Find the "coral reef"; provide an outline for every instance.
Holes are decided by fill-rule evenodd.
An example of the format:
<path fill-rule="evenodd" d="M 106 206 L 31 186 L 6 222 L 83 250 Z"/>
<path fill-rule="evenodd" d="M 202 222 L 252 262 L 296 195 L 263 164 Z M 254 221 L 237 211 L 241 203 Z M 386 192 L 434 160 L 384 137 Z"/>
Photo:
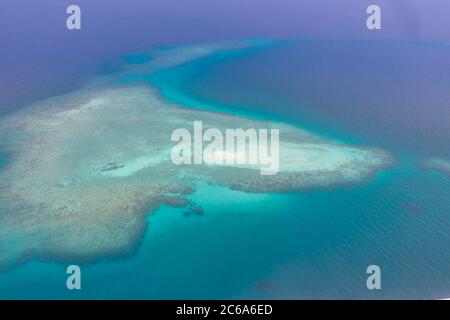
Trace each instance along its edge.
<path fill-rule="evenodd" d="M 77 262 L 94 260 L 102 257 L 121 256 L 132 253 L 147 228 L 147 216 L 163 204 L 178 207 L 186 207 L 189 214 L 203 215 L 201 204 L 191 203 L 188 198 L 199 181 L 222 185 L 247 192 L 271 193 L 300 191 L 313 188 L 330 188 L 364 182 L 379 170 L 392 164 L 393 160 L 389 154 L 379 149 L 345 145 L 318 137 L 298 128 L 281 123 L 253 120 L 225 114 L 181 108 L 161 100 L 149 86 L 137 86 L 103 88 L 88 86 L 78 91 L 44 100 L 0 120 L 0 147 L 8 156 L 8 162 L 0 171 L 0 269 L 5 269 L 32 258 Z M 195 120 L 202 120 L 206 128 L 278 128 L 280 132 L 280 172 L 273 176 L 261 176 L 258 169 L 240 166 L 174 165 L 170 159 L 171 142 L 170 137 L 173 130 L 180 127 L 191 127 Z M 210 52 L 204 48 L 191 48 L 183 55 L 179 48 L 171 60 L 166 52 L 143 64 L 158 63 L 162 66 L 170 66 Z"/>

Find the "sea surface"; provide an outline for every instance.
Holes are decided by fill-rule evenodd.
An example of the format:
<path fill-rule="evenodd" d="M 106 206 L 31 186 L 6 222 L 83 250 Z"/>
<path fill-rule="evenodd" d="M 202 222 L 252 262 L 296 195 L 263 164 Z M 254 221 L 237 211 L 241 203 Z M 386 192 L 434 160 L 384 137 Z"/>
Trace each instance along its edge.
<path fill-rule="evenodd" d="M 345 142 L 384 148 L 398 158 L 395 167 L 381 172 L 367 183 L 352 187 L 287 194 L 250 194 L 210 185 L 200 185 L 190 199 L 204 207 L 204 215 L 183 217 L 183 209 L 163 207 L 148 217 L 148 230 L 135 255 L 122 260 L 105 260 L 82 266 L 82 291 L 68 291 L 65 286 L 67 265 L 50 262 L 32 261 L 0 275 L 0 298 L 54 298 L 63 299 L 90 298 L 210 299 L 245 298 L 341 298 L 364 299 L 393 298 L 442 298 L 450 296 L 450 180 L 439 172 L 421 170 L 416 164 L 429 155 L 450 159 L 450 47 L 446 44 L 382 41 L 331 41 L 306 39 L 293 41 L 279 41 L 267 46 L 236 52 L 224 52 L 147 76 L 146 81 L 158 90 L 163 98 L 186 107 L 213 110 L 292 123 L 320 135 Z M 382 290 L 371 291 L 366 288 L 366 267 L 379 264 L 382 272 Z M 149 57 L 144 52 L 121 60 L 134 65 L 145 62 Z"/>
<path fill-rule="evenodd" d="M 6 164 L 6 156 L 1 154 L 0 155 L 0 168 Z"/>

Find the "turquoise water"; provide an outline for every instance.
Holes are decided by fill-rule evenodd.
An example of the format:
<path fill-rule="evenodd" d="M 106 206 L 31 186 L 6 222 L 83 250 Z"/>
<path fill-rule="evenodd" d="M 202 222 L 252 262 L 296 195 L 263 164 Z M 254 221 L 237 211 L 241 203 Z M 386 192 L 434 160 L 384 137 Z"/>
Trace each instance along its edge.
<path fill-rule="evenodd" d="M 300 126 L 320 135 L 349 143 L 361 143 L 385 148 L 399 158 L 397 168 L 374 181 L 379 188 L 341 191 L 342 203 L 333 203 L 331 199 L 338 193 L 322 195 L 319 211 L 325 225 L 331 225 L 344 234 L 347 228 L 334 223 L 328 217 L 330 212 L 344 213 L 342 219 L 351 221 L 356 230 L 348 236 L 350 243 L 358 242 L 359 234 L 374 241 L 360 249 L 347 247 L 348 243 L 339 241 L 339 236 L 324 235 L 315 240 L 320 243 L 326 239 L 345 252 L 331 254 L 321 262 L 311 262 L 308 269 L 302 264 L 290 277 L 302 279 L 298 284 L 273 285 L 280 289 L 279 297 L 288 297 L 292 294 L 301 297 L 373 297 L 354 279 L 328 269 L 324 272 L 311 271 L 311 267 L 323 264 L 331 268 L 333 259 L 339 260 L 334 266 L 341 271 L 345 269 L 358 273 L 351 265 L 356 263 L 361 270 L 371 257 L 383 262 L 386 268 L 392 268 L 391 276 L 403 274 L 404 285 L 390 277 L 390 292 L 379 293 L 383 297 L 432 297 L 448 295 L 450 279 L 444 272 L 449 269 L 450 250 L 441 244 L 449 239 L 450 185 L 446 177 L 437 173 L 422 172 L 416 168 L 416 162 L 426 155 L 448 157 L 450 153 L 448 142 L 450 131 L 449 122 L 441 120 L 450 118 L 448 103 L 450 76 L 450 48 L 446 45 L 397 42 L 335 41 L 305 40 L 279 42 L 263 49 L 215 56 L 161 72 L 150 77 L 150 83 L 158 88 L 166 99 L 183 105 L 208 109 L 214 106 L 216 110 L 265 119 L 280 120 Z M 309 212 L 318 205 L 302 201 L 300 206 L 292 206 Z M 315 281 L 319 278 L 324 283 L 326 278 L 337 285 L 321 285 Z M 312 242 L 305 246 L 305 250 L 313 249 L 319 251 Z M 309 283 L 308 279 L 314 279 L 303 292 L 301 282 Z M 426 230 L 419 230 L 417 225 L 426 224 Z M 317 253 L 313 251 L 309 258 L 314 260 Z M 397 251 L 398 243 L 403 243 L 404 247 Z M 295 200 L 302 195 L 290 195 Z M 296 261 L 300 258 L 295 254 L 291 255 Z M 381 222 L 379 231 L 373 229 Z M 279 271 L 281 279 L 285 272 Z M 431 263 L 422 263 L 423 258 Z M 350 263 L 345 268 L 344 260 Z M 437 284 L 441 289 L 433 289 Z"/>
<path fill-rule="evenodd" d="M 4 166 L 6 163 L 6 156 L 5 156 L 1 154 L 0 155 L 0 168 Z"/>
<path fill-rule="evenodd" d="M 297 44 L 293 47 L 283 45 L 241 52 L 228 52 L 164 71 L 147 79 L 159 89 L 163 97 L 186 106 L 255 115 L 261 118 L 282 119 L 301 125 L 312 120 L 306 127 L 316 132 L 346 141 L 371 142 L 395 154 L 399 161 L 395 168 L 382 172 L 366 184 L 329 191 L 318 190 L 299 194 L 272 195 L 243 193 L 216 186 L 200 185 L 190 198 L 204 208 L 204 215 L 185 217 L 182 209 L 163 207 L 148 218 L 148 230 L 135 256 L 119 261 L 104 261 L 82 266 L 82 290 L 77 292 L 65 289 L 65 265 L 49 262 L 33 261 L 0 275 L 0 298 L 131 298 L 170 299 L 283 298 L 441 298 L 450 296 L 450 231 L 450 184 L 448 178 L 436 172 L 418 170 L 415 165 L 421 154 L 432 153 L 436 146 L 421 148 L 421 136 L 416 140 L 415 153 L 405 142 L 405 128 L 391 129 L 389 139 L 385 140 L 374 134 L 377 130 L 384 135 L 387 124 L 378 118 L 364 130 L 350 125 L 364 118 L 355 112 L 355 106 L 349 107 L 352 117 L 331 117 L 325 103 L 315 109 L 297 97 L 295 86 L 284 88 L 287 64 L 303 66 L 298 60 L 299 47 L 315 56 L 318 48 Z M 373 264 L 380 265 L 382 272 L 382 290 L 374 292 L 366 289 L 366 267 Z M 281 64 L 272 63 L 274 55 L 286 57 Z M 317 91 L 317 97 L 310 96 L 311 104 L 326 93 Z M 406 91 L 405 84 L 398 83 L 396 91 Z M 326 68 L 321 75 L 340 73 Z M 266 86 L 264 94 L 259 98 L 262 83 Z M 347 84 L 358 74 L 348 75 Z M 333 53 L 343 50 L 332 45 Z M 386 109 L 395 108 L 391 103 Z M 270 73 L 264 68 L 272 68 Z"/>
<path fill-rule="evenodd" d="M 450 227 L 447 208 L 450 195 L 445 178 L 439 175 L 422 175 L 415 178 L 398 179 L 412 174 L 407 170 L 397 170 L 381 175 L 368 185 L 346 190 L 289 195 L 252 195 L 219 187 L 201 186 L 191 199 L 203 205 L 205 212 L 203 216 L 182 217 L 182 210 L 164 207 L 149 217 L 148 231 L 136 255 L 123 261 L 104 262 L 82 267 L 82 291 L 74 292 L 65 289 L 65 267 L 54 263 L 32 262 L 0 275 L 0 297 L 5 298 L 171 298 L 231 298 L 235 297 L 274 298 L 365 298 L 392 297 L 435 298 L 448 295 L 448 275 L 450 255 L 446 247 L 450 239 L 446 231 Z M 371 264 L 379 264 L 383 271 L 383 291 L 370 293 L 365 287 L 365 268 Z M 402 204 L 414 201 L 426 210 L 423 215 L 417 215 L 405 209 Z M 411 186 L 422 186 L 419 190 Z"/>
<path fill-rule="evenodd" d="M 151 58 L 151 56 L 150 55 L 146 53 L 141 53 L 143 54 L 136 54 L 124 55 L 122 58 L 124 61 L 130 64 L 141 64 L 150 60 Z"/>

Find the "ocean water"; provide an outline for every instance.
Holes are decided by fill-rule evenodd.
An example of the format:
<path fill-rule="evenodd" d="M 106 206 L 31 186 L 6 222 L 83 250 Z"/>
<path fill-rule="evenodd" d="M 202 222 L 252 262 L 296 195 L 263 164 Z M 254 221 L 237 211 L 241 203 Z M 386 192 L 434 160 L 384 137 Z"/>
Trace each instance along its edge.
<path fill-rule="evenodd" d="M 285 299 L 294 296 L 303 298 L 314 297 L 372 297 L 358 279 L 352 264 L 359 264 L 360 271 L 373 257 L 403 281 L 388 278 L 390 289 L 381 293 L 380 297 L 411 297 L 418 298 L 448 296 L 450 279 L 445 270 L 449 270 L 450 252 L 440 241 L 448 241 L 450 228 L 450 184 L 447 177 L 435 172 L 422 172 L 416 164 L 427 156 L 450 157 L 450 108 L 448 104 L 450 96 L 450 48 L 449 44 L 390 41 L 329 41 L 308 39 L 297 41 L 279 41 L 270 46 L 240 53 L 218 55 L 162 72 L 150 78 L 150 83 L 158 88 L 167 99 L 188 106 L 213 106 L 219 110 L 247 116 L 280 120 L 298 125 L 328 138 L 334 138 L 344 142 L 377 146 L 386 149 L 398 158 L 396 167 L 370 183 L 377 187 L 347 190 L 321 195 L 320 217 L 324 218 L 323 224 L 337 227 L 338 235 L 322 235 L 316 242 L 329 241 L 334 242 L 341 254 L 328 253 L 322 262 L 312 263 L 320 254 L 313 251 L 306 262 L 293 263 L 294 267 L 287 271 L 282 270 L 276 279 L 284 284 L 270 284 L 281 291 L 268 293 L 268 297 L 278 294 Z M 325 218 L 330 210 L 356 227 L 345 241 L 338 236 L 341 231 L 344 236 L 349 229 Z M 303 202 L 294 208 L 309 212 L 314 209 L 315 204 Z M 373 242 L 362 246 L 346 246 L 360 242 L 359 233 Z M 335 204 L 332 199 L 337 192 L 347 201 Z M 305 264 L 320 269 L 321 264 L 329 268 L 322 272 L 305 268 Z M 343 270 L 353 270 L 355 277 L 342 277 Z M 308 279 L 321 279 L 321 285 L 314 281 L 310 284 Z M 290 195 L 295 200 L 302 195 Z M 341 273 L 329 269 L 337 268 Z M 291 258 L 299 260 L 294 254 Z"/>
<path fill-rule="evenodd" d="M 4 166 L 6 163 L 6 156 L 1 154 L 0 155 L 0 168 Z"/>
<path fill-rule="evenodd" d="M 398 158 L 397 166 L 380 173 L 365 184 L 330 191 L 318 190 L 302 193 L 274 195 L 245 193 L 211 185 L 200 185 L 190 198 L 204 207 L 204 215 L 185 217 L 182 209 L 163 207 L 148 217 L 148 230 L 135 255 L 122 260 L 103 261 L 82 266 L 82 291 L 68 291 L 65 287 L 65 265 L 52 262 L 32 261 L 0 275 L 0 298 L 144 298 L 157 299 L 296 298 L 440 298 L 450 296 L 450 181 L 441 173 L 417 169 L 416 162 L 424 156 L 448 156 L 450 151 L 443 138 L 448 137 L 448 103 L 449 58 L 450 50 L 445 46 L 429 46 L 406 43 L 317 42 L 306 40 L 292 43 L 280 43 L 260 49 L 238 52 L 225 52 L 150 76 L 146 80 L 158 89 L 164 98 L 187 106 L 288 121 L 329 137 L 386 148 Z M 369 291 L 366 287 L 366 267 L 373 264 L 380 265 L 382 272 L 382 291 Z M 145 54 L 134 56 L 127 63 L 136 64 L 148 59 Z"/>
<path fill-rule="evenodd" d="M 419 155 L 450 156 L 448 140 L 450 133 L 449 85 L 450 81 L 450 44 L 391 41 L 339 41 L 310 39 L 295 41 L 278 41 L 274 45 L 238 54 L 219 55 L 179 67 L 177 71 L 165 70 L 151 81 L 169 98 L 184 104 L 189 98 L 206 104 L 237 109 L 248 114 L 262 114 L 295 123 L 316 132 L 358 142 L 371 143 L 387 147 L 393 151 Z"/>

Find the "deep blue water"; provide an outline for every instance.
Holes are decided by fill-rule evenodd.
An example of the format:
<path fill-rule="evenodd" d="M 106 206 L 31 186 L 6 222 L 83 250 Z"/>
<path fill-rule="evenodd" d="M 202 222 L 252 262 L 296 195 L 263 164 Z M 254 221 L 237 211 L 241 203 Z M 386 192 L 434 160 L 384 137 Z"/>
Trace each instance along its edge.
<path fill-rule="evenodd" d="M 416 168 L 416 161 L 424 155 L 448 155 L 448 146 L 440 135 L 448 135 L 448 123 L 441 118 L 448 115 L 448 105 L 442 104 L 448 96 L 448 48 L 386 43 L 346 43 L 305 41 L 281 44 L 268 48 L 237 53 L 226 53 L 171 69 L 147 79 L 160 90 L 165 98 L 191 107 L 210 108 L 243 114 L 255 114 L 262 118 L 285 119 L 325 135 L 383 147 L 397 156 L 399 161 L 395 168 L 382 172 L 366 184 L 329 192 L 318 190 L 299 194 L 273 195 L 249 194 L 209 185 L 201 185 L 191 198 L 206 210 L 203 216 L 182 217 L 182 210 L 164 207 L 149 217 L 148 230 L 136 256 L 120 261 L 105 261 L 83 267 L 83 288 L 79 293 L 65 290 L 65 265 L 34 261 L 0 275 L 0 298 L 237 298 L 438 298 L 450 296 L 450 218 L 450 184 L 448 178 L 436 172 L 421 171 Z M 367 265 L 378 264 L 382 270 L 382 291 L 370 292 L 365 286 Z"/>

